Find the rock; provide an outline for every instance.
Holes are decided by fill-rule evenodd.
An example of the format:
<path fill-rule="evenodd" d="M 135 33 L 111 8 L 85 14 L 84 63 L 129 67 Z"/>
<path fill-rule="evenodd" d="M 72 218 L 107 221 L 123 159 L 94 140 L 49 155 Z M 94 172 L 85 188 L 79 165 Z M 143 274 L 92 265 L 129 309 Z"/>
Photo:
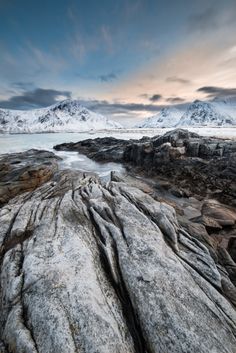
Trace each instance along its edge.
<path fill-rule="evenodd" d="M 106 137 L 102 138 L 89 139 L 75 143 L 65 143 L 58 145 L 54 146 L 54 149 L 58 151 L 64 150 L 65 151 L 77 151 L 86 155 L 90 158 L 94 159 L 97 161 L 109 161 L 111 160 L 115 162 L 119 162 L 123 160 L 123 154 L 124 146 L 129 144 L 129 141 L 124 140 L 120 140 L 112 137 Z"/>
<path fill-rule="evenodd" d="M 203 204 L 202 209 L 202 213 L 203 215 L 215 220 L 220 226 L 225 227 L 230 227 L 230 226 L 234 227 L 236 224 L 236 210 L 226 205 L 221 204 L 215 200 L 206 200 Z"/>
<path fill-rule="evenodd" d="M 19 153 L 0 155 L 0 207 L 18 194 L 33 190 L 47 181 L 50 180 L 58 168 L 57 161 L 61 159 L 55 156 L 52 152 L 36 150 L 30 150 L 25 152 Z"/>
<path fill-rule="evenodd" d="M 31 192 L 20 194 L 0 209 L 0 284 L 0 348 L 3 352 L 20 353 L 48 352 L 53 353 L 68 353 L 72 352 L 101 353 L 142 353 L 146 352 L 159 353 L 173 352 L 178 353 L 194 352 L 205 353 L 236 353 L 236 332 L 235 287 L 228 272 L 235 264 L 226 249 L 222 249 L 222 259 L 212 256 L 213 248 L 207 237 L 197 237 L 200 227 L 189 227 L 187 231 L 179 224 L 173 207 L 153 199 L 150 195 L 128 184 L 113 174 L 114 180 L 104 185 L 94 176 L 68 171 L 62 171 L 55 174 L 52 179 Z"/>
<path fill-rule="evenodd" d="M 72 143 L 55 146 L 56 149 L 61 149 L 78 151 L 96 160 L 122 162 L 134 173 L 142 174 L 150 176 L 165 179 L 186 194 L 205 198 L 207 194 L 212 198 L 216 198 L 225 204 L 236 205 L 236 141 L 232 141 L 213 138 L 205 138 L 183 129 L 177 129 L 160 136 L 138 140 L 118 140 L 110 138 L 87 140 L 72 144 Z"/>
<path fill-rule="evenodd" d="M 229 241 L 227 249 L 230 255 L 234 261 L 235 263 L 236 261 L 236 235 L 235 233 L 235 237 L 231 237 Z"/>
<path fill-rule="evenodd" d="M 180 190 L 176 188 L 171 188 L 170 192 L 175 196 L 179 198 L 183 197 L 183 192 Z"/>

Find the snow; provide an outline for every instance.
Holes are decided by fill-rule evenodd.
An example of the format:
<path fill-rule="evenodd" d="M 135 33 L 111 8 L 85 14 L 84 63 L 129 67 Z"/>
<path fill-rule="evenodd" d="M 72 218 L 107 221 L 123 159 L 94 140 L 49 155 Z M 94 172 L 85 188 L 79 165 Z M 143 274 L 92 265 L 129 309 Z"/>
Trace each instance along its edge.
<path fill-rule="evenodd" d="M 30 110 L 28 111 L 10 110 L 0 109 L 0 131 L 6 133 L 28 133 L 51 132 L 79 132 L 93 130 L 110 129 L 123 128 L 120 124 L 110 120 L 102 115 L 93 112 L 80 105 L 79 101 L 73 100 L 64 100 L 64 101 L 46 108 Z"/>
<path fill-rule="evenodd" d="M 227 105 L 227 103 L 219 102 L 210 102 L 194 101 L 188 108 L 180 120 L 178 126 L 229 126 L 236 125 L 236 110 L 231 106 Z"/>
<path fill-rule="evenodd" d="M 228 100 L 214 100 L 210 102 L 205 102 L 197 100 L 190 104 L 185 111 L 178 109 L 170 107 L 165 108 L 161 110 L 158 114 L 146 119 L 141 123 L 135 126 L 141 128 L 163 128 L 186 127 L 186 128 L 193 127 L 219 127 L 236 126 L 236 105 L 235 101 Z"/>
<path fill-rule="evenodd" d="M 98 131 L 123 131 L 120 124 L 90 110 L 80 105 L 79 101 L 75 100 L 64 100 L 64 101 L 46 108 L 23 111 L 0 109 L 0 133 L 44 133 L 53 132 L 70 133 L 68 132 L 81 133 L 86 132 L 95 133 Z M 229 99 L 219 100 L 215 100 L 209 102 L 195 101 L 188 106 L 186 110 L 169 107 L 164 108 L 157 114 L 136 125 L 135 129 L 172 129 L 178 127 L 188 128 L 187 129 L 204 127 L 209 129 L 214 127 L 223 128 L 236 126 L 236 102 Z M 223 137 L 232 137 L 230 132 L 222 130 Z M 211 135 L 212 131 L 210 129 L 207 136 Z"/>
<path fill-rule="evenodd" d="M 175 108 L 167 107 L 168 108 L 163 108 L 159 113 L 145 120 L 136 126 L 136 127 L 145 128 L 153 128 L 157 127 L 162 128 L 174 127 L 177 125 L 183 114 L 183 111 L 179 110 Z"/>

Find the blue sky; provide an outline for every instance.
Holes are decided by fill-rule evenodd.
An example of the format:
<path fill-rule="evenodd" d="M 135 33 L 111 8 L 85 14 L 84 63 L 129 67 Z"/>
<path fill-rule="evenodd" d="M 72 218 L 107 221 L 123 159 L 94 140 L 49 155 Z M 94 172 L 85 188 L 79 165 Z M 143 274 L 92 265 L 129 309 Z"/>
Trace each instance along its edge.
<path fill-rule="evenodd" d="M 118 120 L 136 118 L 149 115 L 168 104 L 184 104 L 196 98 L 205 99 L 234 94 L 236 51 L 236 26 L 235 22 L 236 8 L 236 0 L 200 0 L 196 1 L 182 0 L 128 0 L 74 1 L 0 0 L 0 108 L 29 109 L 48 105 L 64 98 L 80 99 L 83 104 Z"/>

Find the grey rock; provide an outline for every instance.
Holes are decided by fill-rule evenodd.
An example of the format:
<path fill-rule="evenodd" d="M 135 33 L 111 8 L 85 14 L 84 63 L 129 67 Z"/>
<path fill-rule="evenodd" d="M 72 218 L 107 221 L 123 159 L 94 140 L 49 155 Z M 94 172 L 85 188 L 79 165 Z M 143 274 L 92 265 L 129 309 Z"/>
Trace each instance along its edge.
<path fill-rule="evenodd" d="M 0 277 L 0 350 L 15 353 L 68 353 L 72 352 L 101 353 L 125 353 L 129 352 L 176 353 L 196 352 L 203 353 L 236 353 L 236 316 L 234 296 L 234 286 L 227 271 L 227 265 L 234 262 L 230 255 L 227 263 L 228 251 L 223 257 L 225 264 L 216 262 L 206 245 L 191 232 L 191 226 L 188 233 L 179 223 L 173 207 L 155 200 L 149 195 L 114 176 L 114 180 L 103 186 L 96 177 L 76 172 L 64 171 L 56 174 L 51 181 L 45 183 L 34 190 L 17 196 L 0 209 L 0 258 L 1 262 Z"/>

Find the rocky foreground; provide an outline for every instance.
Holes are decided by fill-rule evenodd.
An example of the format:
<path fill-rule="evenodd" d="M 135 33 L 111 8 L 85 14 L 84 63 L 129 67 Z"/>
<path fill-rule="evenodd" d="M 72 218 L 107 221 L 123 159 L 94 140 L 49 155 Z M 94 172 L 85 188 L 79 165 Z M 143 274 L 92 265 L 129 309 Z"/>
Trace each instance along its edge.
<path fill-rule="evenodd" d="M 183 129 L 176 129 L 165 134 L 165 135 L 133 141 L 121 140 L 109 137 L 84 140 L 76 143 L 67 143 L 55 146 L 56 150 L 78 151 L 97 161 L 111 161 L 125 163 L 128 169 L 137 173 L 154 177 L 162 178 L 171 185 L 175 185 L 179 191 L 188 195 L 198 195 L 204 198 L 208 195 L 226 203 L 236 206 L 236 141 L 226 140 L 214 138 L 205 138 Z"/>
<path fill-rule="evenodd" d="M 21 154 L 4 156 L 0 161 L 5 171 L 0 177 L 1 204 L 0 215 L 0 284 L 0 353 L 74 353 L 78 352 L 95 353 L 185 353 L 189 352 L 210 353 L 236 353 L 236 282 L 235 209 L 214 200 L 204 200 L 175 196 L 167 190 L 157 189 L 152 183 L 129 176 L 122 176 L 112 173 L 110 183 L 104 184 L 94 176 L 72 171 L 58 171 L 57 159 L 53 154 L 41 151 L 32 150 Z M 30 190 L 22 186 L 22 175 L 26 175 L 31 169 Z M 19 187 L 18 194 L 8 192 L 10 178 L 14 174 L 14 188 Z M 117 153 L 123 160 L 122 149 L 116 148 Z M 128 142 L 124 150 L 130 149 Z"/>

